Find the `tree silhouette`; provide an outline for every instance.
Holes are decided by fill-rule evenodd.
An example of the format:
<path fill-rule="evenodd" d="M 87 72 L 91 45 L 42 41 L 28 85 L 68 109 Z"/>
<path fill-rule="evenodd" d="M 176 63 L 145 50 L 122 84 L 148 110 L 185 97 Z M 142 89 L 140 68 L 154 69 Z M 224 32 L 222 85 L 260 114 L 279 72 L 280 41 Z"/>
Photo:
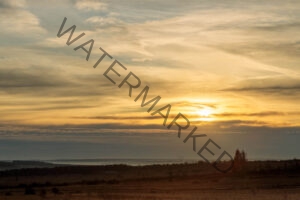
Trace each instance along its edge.
<path fill-rule="evenodd" d="M 237 171 L 241 170 L 246 163 L 247 161 L 246 157 L 246 153 L 244 151 L 240 151 L 238 148 L 235 153 L 234 160 L 234 170 Z"/>

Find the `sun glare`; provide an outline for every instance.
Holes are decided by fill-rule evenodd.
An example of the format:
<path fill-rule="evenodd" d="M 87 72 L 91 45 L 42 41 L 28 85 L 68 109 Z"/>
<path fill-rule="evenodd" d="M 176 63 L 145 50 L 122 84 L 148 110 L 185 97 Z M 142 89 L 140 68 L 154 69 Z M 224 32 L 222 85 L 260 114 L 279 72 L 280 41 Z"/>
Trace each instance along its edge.
<path fill-rule="evenodd" d="M 203 108 L 205 109 L 200 109 L 202 110 L 197 111 L 198 115 L 202 117 L 210 117 L 211 113 L 212 115 L 212 110 L 207 108 Z"/>

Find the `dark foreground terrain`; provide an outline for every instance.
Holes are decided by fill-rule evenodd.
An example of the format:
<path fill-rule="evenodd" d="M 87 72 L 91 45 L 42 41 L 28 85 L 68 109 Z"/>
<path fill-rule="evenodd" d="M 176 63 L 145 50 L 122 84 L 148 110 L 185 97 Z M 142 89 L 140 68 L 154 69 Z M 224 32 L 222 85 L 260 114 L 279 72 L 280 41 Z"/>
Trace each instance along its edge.
<path fill-rule="evenodd" d="M 209 165 L 201 162 L 193 164 L 175 164 L 171 165 L 133 166 L 120 165 L 104 166 L 49 166 L 41 168 L 35 168 L 8 170 L 0 171 L 0 199 L 3 200 L 33 200 L 37 199 L 70 200 L 134 199 L 135 200 L 152 199 L 205 200 L 246 200 L 250 199 L 275 200 L 300 200 L 300 160 L 291 160 L 289 161 L 261 161 L 249 162 L 238 165 L 231 172 L 224 174 L 217 171 Z"/>

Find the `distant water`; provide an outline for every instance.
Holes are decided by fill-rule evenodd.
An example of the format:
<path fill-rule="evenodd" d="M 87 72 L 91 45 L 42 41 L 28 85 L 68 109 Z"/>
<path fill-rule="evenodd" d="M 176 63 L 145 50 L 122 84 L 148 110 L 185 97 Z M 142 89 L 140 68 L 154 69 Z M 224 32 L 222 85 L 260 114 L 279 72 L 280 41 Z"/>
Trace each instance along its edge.
<path fill-rule="evenodd" d="M 112 165 L 123 164 L 133 166 L 141 166 L 157 164 L 171 164 L 190 163 L 195 163 L 198 161 L 196 160 L 192 160 L 172 159 L 61 159 L 57 160 L 46 160 L 46 162 L 54 164 L 59 164 L 78 165 Z"/>

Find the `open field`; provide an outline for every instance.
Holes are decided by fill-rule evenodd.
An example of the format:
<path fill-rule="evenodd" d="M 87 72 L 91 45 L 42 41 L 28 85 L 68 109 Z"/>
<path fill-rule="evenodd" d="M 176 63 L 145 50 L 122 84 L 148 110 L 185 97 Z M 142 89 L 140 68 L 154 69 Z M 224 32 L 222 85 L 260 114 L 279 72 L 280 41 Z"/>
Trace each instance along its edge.
<path fill-rule="evenodd" d="M 300 200 L 300 177 L 299 160 L 274 162 L 276 161 L 247 162 L 241 169 L 225 174 L 220 173 L 210 166 L 204 163 L 190 164 L 157 165 L 133 167 L 124 165 L 104 166 L 67 166 L 50 168 L 26 169 L 3 171 L 0 174 L 0 199 L 11 200 L 60 199 L 65 200 L 70 199 L 74 200 L 85 199 L 89 200 L 132 199 L 136 200 L 141 199 L 170 199 L 187 200 L 191 199 L 200 200 L 210 199 L 217 200 L 246 200 L 250 199 L 275 200 L 279 199 L 296 200 Z"/>

